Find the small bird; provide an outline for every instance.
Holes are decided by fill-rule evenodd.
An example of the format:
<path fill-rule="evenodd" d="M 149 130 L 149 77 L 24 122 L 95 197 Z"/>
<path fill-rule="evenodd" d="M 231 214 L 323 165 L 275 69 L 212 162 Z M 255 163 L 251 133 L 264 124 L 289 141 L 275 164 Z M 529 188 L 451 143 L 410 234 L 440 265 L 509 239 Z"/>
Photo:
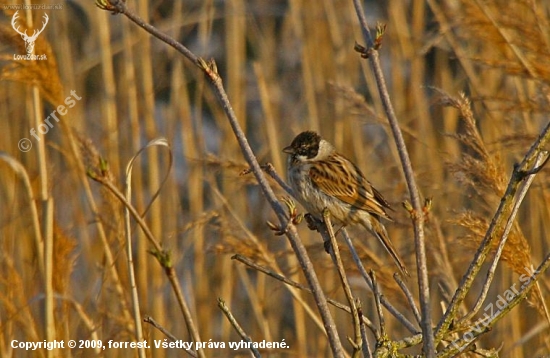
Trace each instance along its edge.
<path fill-rule="evenodd" d="M 290 145 L 284 148 L 283 152 L 289 154 L 287 162 L 288 179 L 297 199 L 311 214 L 320 219 L 325 209 L 329 211 L 332 219 L 343 225 L 360 224 L 377 238 L 388 252 L 404 275 L 410 276 L 403 262 L 391 242 L 385 228 L 379 219 L 383 218 L 392 221 L 386 211 L 390 206 L 380 193 L 371 184 L 356 165 L 335 150 L 334 146 L 313 131 L 305 131 L 296 136 Z"/>

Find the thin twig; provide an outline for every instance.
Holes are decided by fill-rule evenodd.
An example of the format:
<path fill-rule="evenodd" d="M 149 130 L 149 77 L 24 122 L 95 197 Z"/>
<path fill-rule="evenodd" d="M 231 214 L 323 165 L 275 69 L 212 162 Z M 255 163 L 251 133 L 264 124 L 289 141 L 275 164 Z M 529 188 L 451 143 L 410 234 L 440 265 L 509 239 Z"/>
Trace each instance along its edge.
<path fill-rule="evenodd" d="M 290 195 L 294 197 L 295 197 L 294 193 L 291 187 L 279 176 L 274 167 L 271 163 L 268 163 L 261 165 L 261 167 L 269 176 L 273 178 L 278 185 Z M 245 175 L 253 173 L 253 170 L 250 168 L 248 168 L 241 171 L 240 175 Z"/>
<path fill-rule="evenodd" d="M 328 338 L 331 349 L 334 357 L 344 357 L 344 351 L 337 331 L 335 322 L 328 308 L 327 300 L 325 296 L 305 247 L 298 235 L 296 228 L 288 219 L 285 211 L 273 192 L 252 150 L 249 145 L 246 137 L 240 126 L 223 87 L 221 80 L 213 63 L 209 65 L 205 63 L 204 70 L 207 75 L 216 89 L 216 93 L 225 110 L 245 158 L 251 167 L 261 189 L 264 195 L 278 217 L 281 224 L 285 229 L 284 231 L 303 271 L 307 281 L 312 290 L 315 301 L 320 313 Z"/>
<path fill-rule="evenodd" d="M 549 253 L 529 279 L 529 281 L 523 284 L 519 293 L 507 303 L 505 307 L 495 313 L 485 321 L 485 317 L 481 319 L 481 324 L 480 322 L 458 340 L 449 345 L 438 354 L 438 358 L 454 357 L 466 349 L 478 339 L 483 334 L 491 330 L 494 325 L 501 319 L 507 315 L 512 309 L 524 300 L 529 292 L 535 285 L 540 275 L 550 268 L 550 253 Z"/>
<path fill-rule="evenodd" d="M 145 221 L 133 206 L 132 204 L 127 201 L 124 195 L 109 179 L 91 172 L 90 170 L 87 175 L 92 179 L 102 184 L 128 209 L 133 218 L 134 218 L 143 231 L 149 241 L 155 248 L 159 252 L 163 251 L 161 244 L 155 238 Z"/>
<path fill-rule="evenodd" d="M 529 150 L 520 164 L 516 166 L 513 172 L 504 195 L 489 226 L 484 238 L 473 259 L 467 271 L 464 275 L 444 315 L 437 326 L 435 335 L 437 343 L 445 336 L 451 324 L 456 318 L 459 308 L 473 284 L 475 278 L 479 272 L 484 261 L 492 246 L 493 241 L 496 240 L 499 229 L 502 225 L 506 215 L 511 210 L 517 190 L 526 172 L 532 169 L 532 164 L 550 140 L 550 123 L 549 121 Z"/>
<path fill-rule="evenodd" d="M 486 277 L 484 285 L 473 309 L 470 310 L 456 325 L 460 327 L 462 323 L 469 321 L 473 317 L 474 317 L 481 308 L 486 298 L 493 279 L 496 268 L 503 251 L 518 212 L 521 205 L 534 179 L 537 172 L 529 170 L 534 173 L 529 175 L 518 193 L 510 215 L 508 219 L 498 247 Z M 547 152 L 543 151 L 538 153 L 536 160 L 533 167 L 536 169 L 541 167 L 549 157 Z"/>
<path fill-rule="evenodd" d="M 405 295 L 413 313 L 416 319 L 419 324 L 421 323 L 421 317 L 415 302 L 412 294 L 406 285 L 403 281 L 398 273 L 395 273 L 393 277 Z"/>
<path fill-rule="evenodd" d="M 374 290 L 374 286 L 359 256 L 347 231 L 344 227 L 341 231 L 346 243 L 347 244 L 353 259 L 361 275 L 371 290 Z M 418 332 L 418 329 L 401 313 L 383 296 L 381 298 L 381 303 L 402 325 L 412 333 L 415 334 Z"/>
<path fill-rule="evenodd" d="M 312 289 L 314 298 L 322 319 L 332 352 L 334 357 L 344 357 L 344 351 L 336 327 L 334 320 L 329 310 L 327 301 L 304 245 L 301 241 L 294 225 L 288 223 L 288 217 L 283 207 L 276 197 L 267 180 L 249 144 L 246 136 L 241 127 L 223 86 L 221 78 L 217 70 L 217 66 L 213 60 L 207 61 L 197 56 L 179 42 L 148 24 L 136 14 L 128 9 L 125 3 L 120 0 L 96 0 L 97 6 L 105 10 L 123 14 L 151 34 L 176 49 L 195 65 L 200 68 L 214 87 L 214 91 L 224 110 L 244 156 L 257 180 L 262 192 L 276 214 L 294 252 L 303 271 L 309 285 Z"/>
<path fill-rule="evenodd" d="M 89 172 L 88 174 L 92 179 L 97 181 L 104 185 L 128 210 L 131 215 L 141 228 L 146 237 L 155 249 L 150 251 L 157 259 L 159 263 L 164 269 L 168 279 L 171 284 L 185 321 L 190 335 L 195 342 L 201 342 L 200 336 L 192 317 L 191 312 L 183 295 L 175 270 L 172 265 L 170 255 L 160 244 L 156 239 L 142 217 L 132 205 L 128 202 L 124 196 L 112 182 L 108 178 Z M 204 357 L 202 350 L 198 350 L 199 357 Z"/>
<path fill-rule="evenodd" d="M 271 163 L 268 163 L 262 166 L 262 167 L 279 185 L 289 194 L 295 198 L 292 188 L 279 176 L 274 167 Z"/>
<path fill-rule="evenodd" d="M 132 11 L 127 8 L 124 0 L 97 0 L 95 5 L 104 10 L 110 11 L 114 14 L 122 13 L 139 26 L 152 35 L 174 48 L 192 62 L 198 66 L 198 57 L 186 47 L 170 36 L 157 29 L 157 28 L 145 22 L 142 18 Z"/>
<path fill-rule="evenodd" d="M 258 358 L 262 357 L 260 353 L 252 344 L 253 342 L 249 335 L 244 331 L 235 318 L 225 303 L 224 299 L 218 298 L 218 307 L 219 307 L 240 336 L 248 343 L 254 357 Z"/>
<path fill-rule="evenodd" d="M 149 317 L 148 315 L 143 318 L 143 322 L 148 323 L 150 324 L 156 328 L 166 336 L 172 340 L 173 341 L 177 341 L 177 339 L 174 335 L 161 325 L 157 322 L 150 316 Z"/>
<path fill-rule="evenodd" d="M 312 293 L 310 288 L 306 286 L 291 280 L 278 273 L 275 272 L 254 262 L 248 258 L 238 254 L 231 257 L 236 260 L 248 266 L 284 283 L 291 286 L 306 291 L 304 292 Z M 415 346 L 422 342 L 422 334 L 416 334 L 413 336 L 404 338 L 398 341 L 392 342 L 392 347 L 395 349 L 402 349 Z M 413 333 L 417 332 L 409 321 L 392 307 L 383 294 L 380 298 L 382 305 L 399 320 L 405 320 L 401 323 L 406 327 L 411 326 Z M 364 315 L 360 314 L 361 321 L 369 328 L 374 335 L 377 341 L 380 340 L 381 336 L 376 326 Z M 351 309 L 347 306 L 340 303 L 332 299 L 327 298 L 328 303 L 348 313 L 351 313 Z M 368 282 L 371 282 L 370 278 L 367 273 Z M 370 286 L 373 283 L 369 283 Z"/>
<path fill-rule="evenodd" d="M 415 177 L 404 139 L 387 90 L 378 54 L 377 47 L 382 38 L 376 38 L 376 44 L 370 33 L 365 15 L 360 0 L 353 0 L 354 5 L 361 27 L 364 39 L 367 47 L 365 55 L 368 56 L 373 72 L 375 76 L 381 100 L 387 116 L 398 151 L 409 192 L 412 206 L 415 212 L 411 218 L 413 223 L 415 242 L 417 271 L 419 290 L 419 298 L 422 315 L 421 326 L 424 338 L 423 341 L 423 353 L 426 358 L 431 358 L 435 357 L 435 348 L 431 318 L 430 295 L 426 254 L 424 232 L 424 217 L 419 193 L 416 184 Z"/>
<path fill-rule="evenodd" d="M 266 260 L 275 271 L 281 271 L 276 260 L 274 258 L 272 252 L 268 252 L 264 246 L 259 243 L 258 239 L 249 229 L 237 214 L 224 196 L 219 191 L 215 186 L 211 188 L 221 202 L 231 217 L 231 218 L 240 228 L 245 233 L 247 238 L 252 242 L 255 243 L 255 247 L 259 250 L 259 256 Z M 303 308 L 311 318 L 315 325 L 324 331 L 323 323 L 321 319 L 314 311 L 314 307 L 305 302 L 305 301 L 299 293 L 300 292 L 293 287 L 289 287 L 288 290 L 292 296 Z M 290 206 L 288 210 L 291 210 Z"/>
<path fill-rule="evenodd" d="M 357 352 L 361 351 L 362 340 L 359 315 L 354 297 L 353 296 L 346 274 L 340 254 L 339 248 L 335 236 L 330 218 L 330 213 L 326 209 L 323 213 L 324 223 L 329 236 L 333 254 L 334 261 L 344 290 L 345 295 L 350 305 L 353 324 L 354 327 L 355 339 L 353 343 L 354 353 L 353 355 L 356 356 Z"/>
<path fill-rule="evenodd" d="M 306 286 L 291 280 L 269 269 L 259 265 L 243 255 L 238 254 L 231 257 L 231 258 L 240 262 L 271 277 L 284 283 L 288 285 L 299 289 L 311 294 L 312 290 Z M 350 307 L 330 298 L 327 298 L 327 302 L 335 307 L 344 311 L 348 313 L 352 313 Z M 373 333 L 377 337 L 379 336 L 379 332 L 373 323 L 366 317 L 362 315 L 362 321 Z"/>
<path fill-rule="evenodd" d="M 366 358 L 372 358 L 372 353 L 363 321 L 363 316 L 362 307 L 359 301 L 358 301 L 357 305 L 358 313 L 361 318 L 361 326 L 360 326 L 363 343 L 362 349 L 363 357 Z M 377 339 L 380 337 L 378 336 L 375 338 Z"/>
<path fill-rule="evenodd" d="M 151 317 L 150 316 L 146 316 L 143 318 L 143 322 L 148 323 L 150 324 L 161 332 L 171 340 L 171 341 L 176 342 L 178 339 L 165 328 L 157 322 Z M 196 352 L 184 348 L 185 351 L 192 357 L 197 358 L 197 356 Z"/>
<path fill-rule="evenodd" d="M 373 290 L 373 284 L 354 246 L 350 236 L 345 228 L 342 228 L 338 231 L 341 232 L 349 249 L 355 264 L 371 291 Z M 382 295 L 381 300 L 382 305 L 406 328 L 415 335 L 418 331 L 414 325 L 401 313 Z M 330 243 L 330 238 L 323 222 L 310 215 L 306 215 L 306 219 L 308 220 L 308 225 L 318 231 L 321 235 L 325 244 L 325 249 L 333 256 L 330 245 L 329 244 L 328 251 L 326 245 Z"/>
<path fill-rule="evenodd" d="M 383 340 L 385 340 L 387 336 L 386 330 L 385 327 L 385 322 L 382 307 L 380 301 L 381 294 L 380 293 L 376 279 L 375 271 L 371 270 L 369 272 L 369 277 L 370 277 L 373 284 L 373 293 L 375 300 L 375 304 L 379 320 L 379 324 L 381 336 Z"/>

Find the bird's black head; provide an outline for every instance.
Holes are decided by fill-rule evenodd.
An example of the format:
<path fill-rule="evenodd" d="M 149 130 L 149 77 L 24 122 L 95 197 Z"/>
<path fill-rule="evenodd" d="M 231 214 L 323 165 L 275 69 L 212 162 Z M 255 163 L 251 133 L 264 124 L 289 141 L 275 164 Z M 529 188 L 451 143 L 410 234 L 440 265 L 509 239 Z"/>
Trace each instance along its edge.
<path fill-rule="evenodd" d="M 291 144 L 283 149 L 283 152 L 296 156 L 300 156 L 309 159 L 311 159 L 318 155 L 320 143 L 322 139 L 320 135 L 315 132 L 311 131 L 304 131 L 295 137 Z"/>

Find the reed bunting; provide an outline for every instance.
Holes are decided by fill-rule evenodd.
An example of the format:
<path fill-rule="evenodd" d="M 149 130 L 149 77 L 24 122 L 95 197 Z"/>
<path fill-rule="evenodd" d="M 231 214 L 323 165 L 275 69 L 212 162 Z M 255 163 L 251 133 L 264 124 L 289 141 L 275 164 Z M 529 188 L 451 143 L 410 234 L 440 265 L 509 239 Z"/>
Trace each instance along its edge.
<path fill-rule="evenodd" d="M 297 200 L 316 218 L 321 219 L 325 208 L 329 211 L 332 220 L 343 225 L 356 224 L 361 224 L 380 241 L 391 256 L 404 275 L 409 276 L 407 269 L 392 244 L 384 226 L 380 221 L 382 218 L 392 221 L 386 210 L 391 209 L 389 204 L 365 177 L 356 165 L 335 150 L 332 144 L 313 131 L 305 131 L 296 136 L 290 145 L 282 150 L 289 155 L 287 163 L 288 178 Z"/>

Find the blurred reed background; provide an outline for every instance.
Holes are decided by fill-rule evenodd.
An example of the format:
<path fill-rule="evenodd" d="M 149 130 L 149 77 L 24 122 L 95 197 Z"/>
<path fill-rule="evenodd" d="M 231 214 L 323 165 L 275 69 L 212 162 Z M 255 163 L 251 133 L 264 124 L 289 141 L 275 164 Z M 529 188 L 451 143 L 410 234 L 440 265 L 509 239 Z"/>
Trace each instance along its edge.
<path fill-rule="evenodd" d="M 47 54 L 47 61 L 15 61 L 13 54 L 25 54 L 24 42 L 10 25 L 13 10 L 4 9 L 0 29 L 0 150 L 19 161 L 28 174 L 34 197 L 30 199 L 21 177 L 4 161 L 0 161 L 0 357 L 46 356 L 47 351 L 24 352 L 10 348 L 11 340 L 40 341 L 52 334 L 58 339 L 93 339 L 130 341 L 134 338 L 125 249 L 122 205 L 102 187 L 85 176 L 88 167 L 104 157 L 117 186 L 122 189 L 127 161 L 146 143 L 156 137 L 166 137 L 176 158 L 170 168 L 166 148 L 146 150 L 133 169 L 133 203 L 142 213 L 168 169 L 169 178 L 145 218 L 153 233 L 172 252 L 174 265 L 203 341 L 241 341 L 216 304 L 220 296 L 253 340 L 285 341 L 291 349 L 263 353 L 270 357 L 323 357 L 331 354 L 311 296 L 231 260 L 232 254 L 242 254 L 296 281 L 305 282 L 285 237 L 276 237 L 265 222 L 276 220 L 250 175 L 239 175 L 247 167 L 224 113 L 203 75 L 170 47 L 151 36 L 122 16 L 114 16 L 97 8 L 92 1 L 66 1 L 62 10 L 47 10 L 49 23 L 36 42 L 35 54 Z M 409 148 L 422 194 L 433 199 L 427 238 L 434 320 L 440 319 L 444 304 L 465 272 L 506 187 L 514 163 L 521 159 L 550 117 L 550 3 L 542 0 L 392 0 L 364 2 L 371 27 L 379 21 L 388 25 L 380 52 L 391 96 Z M 199 1 L 136 0 L 127 4 L 152 24 L 182 42 L 199 56 L 215 59 L 235 111 L 260 162 L 271 162 L 284 177 L 286 159 L 281 151 L 300 130 L 317 130 L 358 165 L 395 208 L 395 222 L 385 225 L 413 273 L 415 266 L 412 227 L 401 202 L 409 197 L 369 64 L 352 49 L 362 39 L 351 0 L 298 1 L 253 0 Z M 549 181 L 547 168 L 538 175 L 523 207 L 486 303 L 494 303 L 532 263 L 535 267 L 550 249 Z M 180 339 L 191 340 L 170 286 L 140 229 L 133 224 L 134 256 L 141 313 L 152 317 Z M 550 337 L 539 296 L 532 295 L 479 341 L 481 348 L 502 347 L 501 357 L 536 357 L 550 354 Z M 391 277 L 396 267 L 370 235 L 356 228 L 352 231 L 366 267 L 375 269 L 385 296 L 398 307 L 408 312 L 407 303 Z M 328 297 L 345 301 L 335 270 L 318 234 L 301 225 L 299 229 Z M 45 281 L 33 221 L 31 201 L 37 206 L 40 229 L 53 238 L 54 327 L 46 328 Z M 73 89 L 81 98 L 39 142 L 28 133 L 68 97 Z M 376 321 L 372 296 L 349 259 L 348 272 L 366 315 Z M 332 310 L 342 338 L 352 334 L 351 316 L 341 311 Z M 205 350 L 207 357 L 249 356 L 248 351 Z M 22 29 L 29 13 L 39 28 L 44 10 L 19 11 Z M 388 316 L 389 336 L 398 340 L 408 333 Z M 183 356 L 180 350 L 151 349 L 148 354 L 155 357 Z M 147 324 L 144 337 L 150 342 L 165 336 Z M 109 357 L 131 356 L 136 351 L 125 349 L 100 352 Z M 34 147 L 27 153 L 18 150 L 19 139 L 29 137 Z M 541 293 L 548 303 L 549 274 L 541 282 Z M 94 350 L 71 350 L 73 356 L 96 356 Z M 478 285 L 467 301 L 471 306 L 477 297 Z M 47 213 L 53 213 L 52 226 L 47 225 Z M 416 293 L 415 277 L 407 284 Z M 273 183 L 281 197 L 285 193 Z"/>

